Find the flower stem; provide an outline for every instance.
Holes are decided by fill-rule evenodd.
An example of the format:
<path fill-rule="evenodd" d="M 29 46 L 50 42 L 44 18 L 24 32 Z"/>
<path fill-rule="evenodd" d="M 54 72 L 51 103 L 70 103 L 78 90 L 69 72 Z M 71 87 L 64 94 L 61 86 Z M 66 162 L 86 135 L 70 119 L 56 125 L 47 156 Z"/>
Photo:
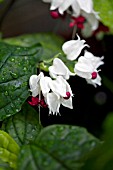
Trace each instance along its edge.
<path fill-rule="evenodd" d="M 76 24 L 73 28 L 72 36 L 72 40 L 76 39 L 75 38 L 76 33 L 77 29 Z"/>
<path fill-rule="evenodd" d="M 39 125 L 41 125 L 41 119 L 40 112 L 41 114 L 40 104 L 38 105 L 39 117 Z M 41 89 L 39 89 L 39 102 L 41 99 Z M 41 71 L 40 68 L 40 62 L 39 64 L 39 75 Z"/>

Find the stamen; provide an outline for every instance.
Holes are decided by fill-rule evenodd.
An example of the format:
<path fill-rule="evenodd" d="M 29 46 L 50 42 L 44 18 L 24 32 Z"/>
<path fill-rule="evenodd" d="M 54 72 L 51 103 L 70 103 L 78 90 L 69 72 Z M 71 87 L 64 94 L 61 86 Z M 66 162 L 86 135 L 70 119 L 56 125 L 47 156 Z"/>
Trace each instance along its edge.
<path fill-rule="evenodd" d="M 97 72 L 93 72 L 92 75 L 92 79 L 96 79 L 97 77 Z"/>
<path fill-rule="evenodd" d="M 71 95 L 70 92 L 66 92 L 66 97 L 62 97 L 67 100 L 68 99 L 69 99 Z"/>
<path fill-rule="evenodd" d="M 69 26 L 70 28 L 74 27 L 75 23 L 76 22 L 70 22 Z"/>
<path fill-rule="evenodd" d="M 71 26 L 71 28 L 75 26 L 75 24 L 78 28 L 83 29 L 84 27 L 85 18 L 82 16 L 78 16 L 80 17 L 75 18 L 77 17 L 72 17 L 72 21 L 69 25 L 70 28 Z"/>
<path fill-rule="evenodd" d="M 60 15 L 58 11 L 59 10 L 53 10 L 55 11 L 50 11 L 50 16 L 51 14 L 52 18 L 56 19 L 60 17 Z"/>

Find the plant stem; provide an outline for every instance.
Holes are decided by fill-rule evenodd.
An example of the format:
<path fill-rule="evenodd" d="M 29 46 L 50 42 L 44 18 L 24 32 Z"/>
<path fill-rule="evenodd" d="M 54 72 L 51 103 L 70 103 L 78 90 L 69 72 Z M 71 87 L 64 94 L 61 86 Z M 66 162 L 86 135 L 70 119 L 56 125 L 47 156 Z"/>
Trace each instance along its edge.
<path fill-rule="evenodd" d="M 39 117 L 39 123 L 41 126 L 41 121 L 40 112 L 41 114 L 40 104 L 38 105 Z M 41 99 L 41 90 L 39 88 L 40 93 L 39 91 L 39 102 Z"/>
<path fill-rule="evenodd" d="M 76 33 L 77 29 L 76 24 L 73 29 L 72 36 L 72 40 L 76 39 L 75 38 Z"/>
<path fill-rule="evenodd" d="M 40 104 L 38 105 L 39 117 L 39 125 L 41 125 L 41 119 L 40 112 L 41 114 Z M 39 87 L 39 102 L 41 99 L 41 89 Z M 40 62 L 39 64 L 39 75 L 41 71 L 40 68 Z"/>

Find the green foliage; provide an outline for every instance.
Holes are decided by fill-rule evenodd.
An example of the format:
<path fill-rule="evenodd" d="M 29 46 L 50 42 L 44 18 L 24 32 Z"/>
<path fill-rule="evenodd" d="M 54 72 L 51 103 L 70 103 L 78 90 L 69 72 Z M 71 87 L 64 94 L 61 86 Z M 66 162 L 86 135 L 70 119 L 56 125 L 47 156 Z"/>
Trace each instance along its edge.
<path fill-rule="evenodd" d="M 41 56 L 40 61 L 49 60 L 55 56 L 57 54 L 61 52 L 62 52 L 61 49 L 63 43 L 63 39 L 53 34 L 41 33 L 37 34 L 32 34 L 24 35 L 16 37 L 5 39 L 3 40 L 6 42 L 13 45 L 18 45 L 24 47 L 29 47 L 35 45 L 36 43 L 40 43 L 41 44 L 43 48 L 43 52 Z"/>
<path fill-rule="evenodd" d="M 102 77 L 103 81 L 103 85 L 107 88 L 108 88 L 111 93 L 113 93 L 113 83 L 110 79 L 105 76 Z"/>
<path fill-rule="evenodd" d="M 1 3 L 5 0 L 0 0 L 0 4 Z"/>
<path fill-rule="evenodd" d="M 1 42 L 0 43 L 0 89 L 0 120 L 2 120 L 20 111 L 21 109 L 22 104 L 23 104 L 29 95 L 28 87 L 29 89 L 28 82 L 29 78 L 32 74 L 36 74 L 37 73 L 36 64 L 38 62 L 41 55 L 41 48 L 39 44 L 34 45 L 36 46 L 26 47 L 22 47 L 9 45 L 5 43 Z"/>
<path fill-rule="evenodd" d="M 111 0 L 93 0 L 94 2 L 94 8 L 98 13 L 99 11 L 99 15 L 101 19 L 101 22 L 105 25 L 109 27 L 112 33 L 113 33 L 113 23 L 112 25 L 113 21 L 113 1 Z"/>
<path fill-rule="evenodd" d="M 3 41 L 13 45 L 18 45 L 24 47 L 30 47 L 31 45 L 35 45 L 35 44 L 40 42 L 43 48 L 43 52 L 40 58 L 40 69 L 45 70 L 43 71 L 48 71 L 48 67 L 53 64 L 52 63 L 52 62 L 55 57 L 58 57 L 63 60 L 63 62 L 67 65 L 69 69 L 73 72 L 74 65 L 75 63 L 66 59 L 66 58 L 62 51 L 62 45 L 64 41 L 62 38 L 57 36 L 53 34 L 44 33 L 40 33 L 38 34 L 32 34 L 24 35 L 16 37 L 5 39 Z"/>
<path fill-rule="evenodd" d="M 18 165 L 18 169 L 25 170 L 25 169 L 30 170 L 39 170 L 37 169 L 44 170 L 55 170 L 59 169 L 66 170 L 78 170 L 82 166 L 84 162 L 87 158 L 88 153 L 100 144 L 99 140 L 94 137 L 91 135 L 83 128 L 73 126 L 65 125 L 54 125 L 44 128 L 38 136 L 34 143 L 30 144 L 31 145 L 26 145 L 22 147 L 19 157 Z"/>
<path fill-rule="evenodd" d="M 2 161 L 0 163 L 0 167 L 2 170 L 4 166 L 8 167 L 8 165 L 2 162 L 4 162 L 9 163 L 10 167 L 15 168 L 16 168 L 17 158 L 19 151 L 20 148 L 19 147 L 15 141 L 5 132 L 4 131 L 0 131 L 0 158 Z"/>
<path fill-rule="evenodd" d="M 0 170 L 12 170 L 12 168 L 8 165 L 10 164 L 6 163 L 0 159 Z"/>
<path fill-rule="evenodd" d="M 20 145 L 28 144 L 29 143 L 34 141 L 37 136 L 40 132 L 42 127 L 39 123 L 39 116 L 37 112 L 29 105 L 26 103 L 25 103 L 22 108 L 20 112 L 13 116 L 12 116 L 4 121 L 2 125 L 3 130 L 4 130 L 9 133 L 16 142 Z"/>
<path fill-rule="evenodd" d="M 105 154 L 108 148 L 109 150 L 107 160 L 111 161 L 112 149 L 111 151 L 107 145 L 103 144 L 101 147 L 100 141 L 87 132 L 84 128 L 74 126 L 64 125 L 54 125 L 46 127 L 42 129 L 38 118 L 39 116 L 37 112 L 30 106 L 25 102 L 29 95 L 29 88 L 28 84 L 29 78 L 32 74 L 37 74 L 37 67 L 42 67 L 40 68 L 47 71 L 49 66 L 51 65 L 54 57 L 58 57 L 62 59 L 70 69 L 72 71 L 75 63 L 68 61 L 62 52 L 61 49 L 63 42 L 63 40 L 54 35 L 47 34 L 43 34 L 25 35 L 9 39 L 1 40 L 0 45 L 0 75 L 1 73 L 0 82 L 0 120 L 4 120 L 2 127 L 6 132 L 1 131 L 0 140 L 1 141 L 0 146 L 0 156 L 1 160 L 0 165 L 3 170 L 5 165 L 7 170 L 10 164 L 10 168 L 16 168 L 16 166 L 18 170 L 33 170 L 37 169 L 44 170 L 55 170 L 59 169 L 64 170 L 79 170 L 84 164 L 87 159 L 96 167 L 103 159 L 106 162 Z M 96 165 L 92 160 L 92 150 L 98 147 L 98 145 L 101 149 L 94 152 L 93 157 L 94 161 L 100 155 L 104 155 L 102 159 L 96 161 Z M 91 170 L 92 165 L 90 163 L 90 169 L 88 169 L 89 164 L 86 161 L 86 165 L 84 166 L 87 170 Z M 21 146 L 20 153 L 19 151 L 19 147 L 16 142 Z M 98 170 L 104 170 L 100 165 Z M 11 136 L 11 137 L 6 133 L 7 131 Z M 104 145 L 104 153 L 102 151 Z M 112 147 L 111 143 L 107 142 Z M 17 161 L 17 159 L 19 153 L 19 157 Z"/>
<path fill-rule="evenodd" d="M 104 141 L 102 146 L 101 146 L 98 148 L 93 152 L 92 153 L 86 163 L 84 167 L 83 166 L 83 170 L 112 170 L 113 168 L 113 113 L 112 113 L 110 114 L 109 114 L 105 121 L 103 126 L 104 132 L 103 137 L 102 135 L 102 140 Z"/>

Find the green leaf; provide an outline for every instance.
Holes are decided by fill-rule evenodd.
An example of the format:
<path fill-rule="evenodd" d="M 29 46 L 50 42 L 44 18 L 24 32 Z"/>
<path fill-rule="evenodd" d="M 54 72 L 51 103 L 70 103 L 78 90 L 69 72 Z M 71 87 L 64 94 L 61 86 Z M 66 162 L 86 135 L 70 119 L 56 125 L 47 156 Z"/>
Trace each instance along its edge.
<path fill-rule="evenodd" d="M 5 0 L 0 0 L 0 4 L 1 3 Z"/>
<path fill-rule="evenodd" d="M 29 90 L 28 81 L 30 76 L 37 73 L 36 64 L 39 60 L 39 58 L 41 54 L 41 48 L 39 44 L 34 45 L 36 46 L 26 47 L 22 47 L 9 45 L 5 43 L 0 42 L 0 88 L 0 120 L 2 120 L 20 111 L 21 109 L 22 104 L 23 104 L 29 95 L 29 93 L 28 88 Z"/>
<path fill-rule="evenodd" d="M 0 158 L 2 161 L 10 164 L 10 167 L 14 168 L 16 167 L 16 163 L 20 148 L 19 147 L 15 141 L 5 132 L 0 130 Z"/>
<path fill-rule="evenodd" d="M 64 40 L 60 37 L 53 34 L 44 33 L 41 33 L 37 34 L 32 34 L 24 35 L 16 37 L 5 39 L 3 41 L 13 45 L 17 45 L 25 47 L 29 47 L 29 46 L 37 44 L 35 43 L 39 43 L 41 44 L 43 48 L 43 52 L 40 58 L 40 69 L 45 70 L 43 71 L 48 71 L 48 67 L 53 64 L 52 63 L 52 62 L 55 57 L 58 57 L 63 60 L 63 62 L 67 65 L 71 72 L 72 71 L 73 73 L 73 70 L 75 62 L 73 62 L 69 60 L 68 61 L 66 57 L 63 53 L 62 50 L 62 46 L 64 42 Z"/>
<path fill-rule="evenodd" d="M 29 34 L 16 37 L 12 38 L 4 39 L 4 41 L 8 43 L 13 45 L 17 45 L 25 47 L 29 47 L 36 44 L 36 43 L 40 43 L 41 44 L 43 48 L 43 52 L 41 56 L 40 61 L 47 60 L 51 59 L 52 58 L 57 54 L 60 52 L 62 52 L 61 49 L 62 45 L 64 41 L 62 38 L 53 34 L 41 33 L 37 34 Z"/>
<path fill-rule="evenodd" d="M 35 140 L 35 139 L 38 135 L 42 128 L 42 127 L 39 123 L 39 116 L 38 114 L 29 104 L 25 103 L 22 108 L 20 112 L 15 115 L 14 115 L 9 118 L 5 120 L 2 126 L 3 130 L 4 130 L 9 133 L 16 142 L 20 145 L 28 144 L 29 143 Z"/>
<path fill-rule="evenodd" d="M 83 165 L 84 161 L 87 157 L 87 154 L 93 149 L 97 146 L 99 145 L 99 140 L 94 137 L 91 135 L 83 128 L 73 126 L 65 125 L 53 125 L 47 127 L 43 129 L 37 138 L 34 144 L 27 145 L 22 147 L 19 157 L 19 159 L 18 166 L 19 170 L 26 170 L 24 169 L 31 170 L 54 170 L 52 169 L 57 170 L 59 169 L 64 170 L 77 170 Z"/>
<path fill-rule="evenodd" d="M 102 77 L 103 81 L 103 85 L 107 88 L 108 88 L 111 93 L 113 93 L 113 81 L 111 81 L 108 77 L 104 76 Z"/>
<path fill-rule="evenodd" d="M 8 165 L 10 164 L 6 163 L 0 159 L 0 170 L 12 170 L 12 168 Z"/>
<path fill-rule="evenodd" d="M 94 7 L 97 12 L 99 12 L 99 15 L 103 24 L 109 27 L 112 33 L 113 33 L 113 23 L 112 25 L 113 21 L 113 1 L 111 0 L 93 0 L 94 2 Z"/>
<path fill-rule="evenodd" d="M 105 120 L 103 126 L 103 132 L 104 132 L 102 136 L 103 144 L 93 152 L 92 153 L 86 163 L 83 167 L 83 170 L 112 170 L 113 168 L 113 112 L 109 114 Z"/>

